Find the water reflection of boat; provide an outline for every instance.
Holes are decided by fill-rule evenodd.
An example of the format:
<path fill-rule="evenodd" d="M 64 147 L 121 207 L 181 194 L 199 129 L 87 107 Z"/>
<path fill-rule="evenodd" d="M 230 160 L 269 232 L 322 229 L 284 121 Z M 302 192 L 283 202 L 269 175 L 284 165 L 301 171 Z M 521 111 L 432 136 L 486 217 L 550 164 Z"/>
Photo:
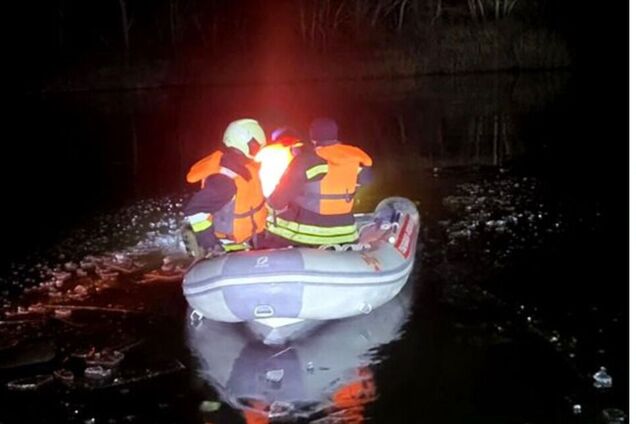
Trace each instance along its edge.
<path fill-rule="evenodd" d="M 309 321 L 321 321 L 345 318 L 369 313 L 389 301 L 398 294 L 406 282 L 413 266 L 419 227 L 419 216 L 415 206 L 410 200 L 395 197 L 386 199 L 380 203 L 373 214 L 360 214 L 356 219 L 360 233 L 360 242 L 349 249 L 330 250 L 299 248 L 239 252 L 199 262 L 186 273 L 183 284 L 184 295 L 196 314 L 212 320 L 224 322 L 246 322 L 266 343 L 279 344 L 295 336 L 299 326 L 305 328 Z"/>
<path fill-rule="evenodd" d="M 199 363 L 199 375 L 217 391 L 222 400 L 241 411 L 248 422 L 264 423 L 273 418 L 295 419 L 302 418 L 316 418 L 326 414 L 346 417 L 348 422 L 360 422 L 365 404 L 375 399 L 376 390 L 370 365 L 377 360 L 377 348 L 398 338 L 405 323 L 410 315 L 412 285 L 408 284 L 397 297 L 371 313 L 325 323 L 303 337 L 285 345 L 275 346 L 263 344 L 240 325 L 204 320 L 189 324 L 187 329 L 189 346 Z"/>

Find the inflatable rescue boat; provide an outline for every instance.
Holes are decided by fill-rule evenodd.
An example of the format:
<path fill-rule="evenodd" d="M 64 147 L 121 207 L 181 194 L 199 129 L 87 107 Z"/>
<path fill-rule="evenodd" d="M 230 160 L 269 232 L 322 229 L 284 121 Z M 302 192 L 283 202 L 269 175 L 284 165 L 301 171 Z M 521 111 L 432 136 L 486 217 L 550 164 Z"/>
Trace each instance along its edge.
<path fill-rule="evenodd" d="M 267 343 L 282 343 L 291 338 L 302 328 L 328 320 L 340 319 L 369 313 L 393 299 L 406 283 L 413 267 L 419 228 L 419 215 L 416 207 L 409 199 L 394 197 L 383 200 L 373 213 L 355 215 L 360 235 L 359 242 L 354 245 L 338 245 L 319 248 L 291 248 L 237 252 L 200 261 L 192 266 L 184 276 L 183 292 L 192 310 L 193 319 L 205 318 L 222 322 L 244 322 Z"/>

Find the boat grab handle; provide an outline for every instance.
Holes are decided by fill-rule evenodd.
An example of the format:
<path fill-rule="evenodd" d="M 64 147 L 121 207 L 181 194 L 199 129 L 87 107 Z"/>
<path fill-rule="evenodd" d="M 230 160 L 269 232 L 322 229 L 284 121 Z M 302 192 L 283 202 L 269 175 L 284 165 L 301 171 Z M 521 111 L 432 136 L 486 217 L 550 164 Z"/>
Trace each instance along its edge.
<path fill-rule="evenodd" d="M 269 305 L 257 305 L 254 309 L 254 316 L 258 318 L 265 318 L 270 317 L 274 315 L 274 308 Z"/>

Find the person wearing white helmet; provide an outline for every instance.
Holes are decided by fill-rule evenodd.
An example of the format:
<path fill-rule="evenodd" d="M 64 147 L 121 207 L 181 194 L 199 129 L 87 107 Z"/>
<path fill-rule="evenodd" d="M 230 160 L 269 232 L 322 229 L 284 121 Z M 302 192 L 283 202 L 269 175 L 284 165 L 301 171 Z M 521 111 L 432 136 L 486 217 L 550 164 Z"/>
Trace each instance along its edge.
<path fill-rule="evenodd" d="M 186 178 L 188 182 L 201 184 L 201 190 L 193 195 L 191 199 L 185 207 L 184 212 L 200 248 L 210 251 L 220 247 L 225 251 L 243 250 L 250 247 L 250 243 L 256 236 L 264 231 L 267 211 L 258 173 L 259 166 L 253 159 L 256 154 L 266 143 L 266 136 L 260 124 L 255 119 L 240 119 L 229 124 L 223 135 L 223 147 L 202 159 L 192 166 Z"/>

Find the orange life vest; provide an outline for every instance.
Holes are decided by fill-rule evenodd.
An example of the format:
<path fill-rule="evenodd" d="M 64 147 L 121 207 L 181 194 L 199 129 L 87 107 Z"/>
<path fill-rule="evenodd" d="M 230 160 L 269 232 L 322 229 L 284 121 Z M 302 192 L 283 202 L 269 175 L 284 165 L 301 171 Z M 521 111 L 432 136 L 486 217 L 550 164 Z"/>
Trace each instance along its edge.
<path fill-rule="evenodd" d="M 245 165 L 251 177 L 248 181 L 240 175 L 228 169 L 221 166 L 223 152 L 217 151 L 197 162 L 192 166 L 186 178 L 189 183 L 196 183 L 200 181 L 203 189 L 207 177 L 214 174 L 222 174 L 232 178 L 236 186 L 236 194 L 233 199 L 212 215 L 212 220 L 217 238 L 231 240 L 237 243 L 241 243 L 264 230 L 267 212 L 258 174 L 258 164 L 251 161 Z"/>
<path fill-rule="evenodd" d="M 358 175 L 362 166 L 372 166 L 372 160 L 368 154 L 356 147 L 343 144 L 335 144 L 329 146 L 317 147 L 314 152 L 328 163 L 314 166 L 306 171 L 307 182 L 303 193 L 297 201 L 303 208 L 325 215 L 334 215 L 350 213 L 353 207 L 353 200 L 356 190 Z M 321 179 L 314 181 L 310 180 L 320 175 L 325 175 Z"/>

